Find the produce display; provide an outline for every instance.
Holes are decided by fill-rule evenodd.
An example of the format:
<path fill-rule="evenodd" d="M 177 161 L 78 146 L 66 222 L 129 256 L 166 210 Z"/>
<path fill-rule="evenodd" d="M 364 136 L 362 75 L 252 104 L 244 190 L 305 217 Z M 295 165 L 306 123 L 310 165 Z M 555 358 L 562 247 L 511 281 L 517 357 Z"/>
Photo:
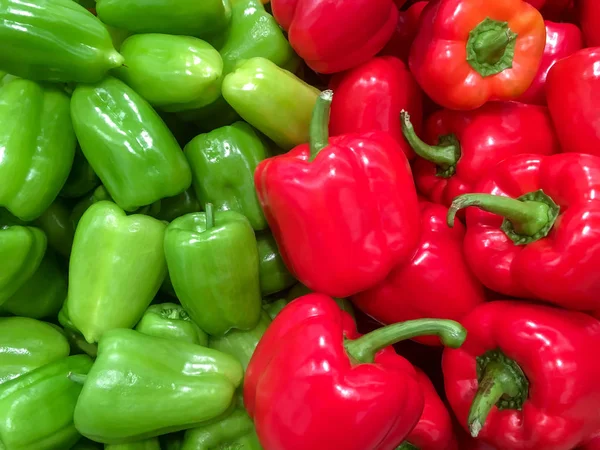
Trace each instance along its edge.
<path fill-rule="evenodd" d="M 0 450 L 600 450 L 600 267 L 600 0 L 0 0 Z"/>

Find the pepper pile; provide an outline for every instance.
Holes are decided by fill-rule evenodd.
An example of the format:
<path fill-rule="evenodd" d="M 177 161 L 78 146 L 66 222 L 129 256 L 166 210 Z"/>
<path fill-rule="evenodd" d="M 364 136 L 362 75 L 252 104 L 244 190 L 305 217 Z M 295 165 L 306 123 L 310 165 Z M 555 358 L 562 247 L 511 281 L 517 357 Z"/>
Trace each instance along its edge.
<path fill-rule="evenodd" d="M 600 362 L 595 357 L 600 341 L 600 87 L 600 0 L 145 0 L 0 0 L 0 450 L 471 450 L 600 450 Z"/>

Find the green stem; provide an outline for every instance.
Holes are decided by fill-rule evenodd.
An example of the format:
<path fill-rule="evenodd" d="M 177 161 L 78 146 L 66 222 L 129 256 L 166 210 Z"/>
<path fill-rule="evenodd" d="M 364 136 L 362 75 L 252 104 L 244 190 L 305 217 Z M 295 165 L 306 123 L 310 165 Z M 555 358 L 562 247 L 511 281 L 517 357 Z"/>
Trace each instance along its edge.
<path fill-rule="evenodd" d="M 353 361 L 360 363 L 370 363 L 374 361 L 375 354 L 384 348 L 403 340 L 414 338 L 414 337 L 435 335 L 439 337 L 443 345 L 453 348 L 459 348 L 466 338 L 466 330 L 457 322 L 449 320 L 435 319 L 419 319 L 398 323 L 381 328 L 371 332 L 355 340 L 347 340 L 344 345 L 347 352 Z"/>
<path fill-rule="evenodd" d="M 313 161 L 321 150 L 328 146 L 329 138 L 329 134 L 328 129 L 329 125 L 330 109 L 334 91 L 326 90 L 321 93 L 317 99 L 313 112 L 310 125 L 310 139 L 309 143 L 310 151 L 310 161 Z"/>
<path fill-rule="evenodd" d="M 483 77 L 494 75 L 512 67 L 514 56 L 516 40 L 518 35 L 510 29 L 507 22 L 502 22 L 486 18 L 481 22 L 470 32 L 466 47 L 467 55 L 467 60 L 471 67 Z"/>
<path fill-rule="evenodd" d="M 83 385 L 87 379 L 87 375 L 70 372 L 67 376 L 72 381 L 78 384 Z"/>
<path fill-rule="evenodd" d="M 206 230 L 211 230 L 214 226 L 214 213 L 213 204 L 211 203 L 207 203 L 205 207 L 206 226 Z"/>
<path fill-rule="evenodd" d="M 419 448 L 413 445 L 407 441 L 404 441 L 401 445 L 396 448 L 395 450 L 419 450 Z"/>

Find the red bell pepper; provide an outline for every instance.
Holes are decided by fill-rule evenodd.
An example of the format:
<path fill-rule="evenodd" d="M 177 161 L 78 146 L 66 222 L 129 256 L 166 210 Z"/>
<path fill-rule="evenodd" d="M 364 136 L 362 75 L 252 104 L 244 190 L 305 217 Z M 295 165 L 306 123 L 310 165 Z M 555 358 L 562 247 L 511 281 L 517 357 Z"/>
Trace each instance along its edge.
<path fill-rule="evenodd" d="M 600 321 L 588 315 L 549 306 L 530 304 L 520 301 L 495 301 L 480 306 L 462 321 L 468 332 L 466 343 L 458 350 L 445 349 L 442 363 L 447 397 L 460 423 L 474 435 L 502 450 L 571 450 L 588 439 L 598 429 L 600 404 L 600 359 L 593 357 L 600 346 Z"/>
<path fill-rule="evenodd" d="M 596 433 L 595 437 L 588 441 L 583 445 L 580 447 L 578 447 L 578 449 L 583 450 L 600 450 L 600 433 Z"/>
<path fill-rule="evenodd" d="M 428 2 L 426 1 L 420 1 L 413 4 L 404 11 L 400 11 L 396 27 L 392 36 L 386 45 L 380 53 L 380 55 L 394 56 L 399 58 L 408 63 L 411 46 L 417 34 L 419 22 L 422 12 Z"/>
<path fill-rule="evenodd" d="M 384 131 L 390 133 L 397 141 L 406 155 L 410 159 L 414 158 L 414 153 L 402 135 L 402 130 L 399 116 L 402 110 L 408 111 L 414 119 L 415 129 L 420 130 L 423 115 L 422 108 L 422 94 L 418 85 L 404 63 L 398 58 L 387 56 L 373 58 L 368 62 L 345 73 L 336 75 L 332 83 L 335 88 L 335 94 L 332 103 L 329 130 L 332 135 L 378 131 Z"/>
<path fill-rule="evenodd" d="M 525 0 L 531 4 L 538 9 L 542 13 L 543 17 L 558 21 L 564 17 L 565 12 L 572 6 L 573 0 Z"/>
<path fill-rule="evenodd" d="M 304 450 L 327 450 L 334 448 L 349 450 L 394 450 L 401 444 L 420 418 L 424 402 L 415 369 L 389 346 L 400 340 L 427 333 L 437 333 L 445 344 L 458 348 L 464 339 L 464 330 L 456 321 L 422 320 L 393 325 L 359 337 L 351 317 L 330 298 L 321 294 L 311 294 L 292 301 L 276 317 L 259 343 L 250 361 L 244 380 L 244 404 L 255 425 L 260 442 L 267 449 Z"/>
<path fill-rule="evenodd" d="M 425 141 L 433 145 L 428 145 L 419 139 L 412 127 L 408 116 L 403 114 L 402 121 L 405 137 L 419 156 L 413 166 L 415 181 L 418 188 L 429 200 L 449 206 L 455 197 L 461 194 L 473 192 L 475 184 L 486 171 L 508 157 L 524 153 L 550 154 L 558 152 L 560 148 L 547 108 L 540 106 L 522 104 L 514 102 L 491 102 L 477 110 L 464 112 L 444 109 L 436 112 L 428 118 L 425 124 Z"/>
<path fill-rule="evenodd" d="M 600 195 L 600 157 L 569 153 L 549 156 L 520 155 L 507 159 L 488 172 L 476 186 L 475 191 L 483 194 L 466 194 L 455 199 L 449 211 L 448 224 L 452 225 L 456 211 L 471 206 L 466 213 L 467 231 L 464 243 L 464 252 L 471 269 L 484 285 L 497 292 L 513 297 L 535 299 L 551 302 L 569 309 L 592 311 L 600 309 Z"/>
<path fill-rule="evenodd" d="M 583 37 L 580 29 L 574 24 L 545 21 L 547 38 L 543 56 L 537 73 L 533 82 L 527 91 L 518 99 L 520 102 L 536 104 L 546 104 L 545 84 L 549 70 L 557 61 L 570 55 L 583 48 Z"/>
<path fill-rule="evenodd" d="M 411 259 L 395 268 L 385 280 L 374 287 L 356 295 L 352 299 L 354 304 L 370 316 L 385 324 L 420 318 L 439 318 L 459 321 L 486 299 L 480 283 L 470 270 L 463 255 L 464 225 L 457 223 L 453 230 L 446 225 L 447 208 L 430 202 L 420 202 L 422 231 L 418 247 Z M 431 345 L 439 345 L 439 340 L 429 337 L 419 338 L 419 342 Z"/>
<path fill-rule="evenodd" d="M 538 69 L 544 49 L 546 34 L 543 19 L 538 10 L 522 0 L 486 1 L 479 0 L 436 0 L 430 2 L 423 12 L 418 32 L 412 47 L 409 62 L 410 68 L 423 90 L 437 103 L 446 108 L 462 110 L 474 109 L 493 99 L 508 100 L 517 98 L 525 92 L 533 80 Z"/>
<path fill-rule="evenodd" d="M 369 288 L 383 280 L 395 266 L 410 259 L 417 245 L 420 231 L 418 201 L 409 164 L 397 142 L 387 133 L 380 132 L 344 135 L 328 138 L 328 122 L 332 91 L 324 91 L 317 101 L 311 125 L 310 144 L 301 145 L 286 154 L 267 159 L 260 163 L 255 172 L 255 186 L 266 217 L 286 265 L 299 281 L 313 291 L 343 298 Z"/>
<path fill-rule="evenodd" d="M 597 68 L 600 64 L 600 48 L 596 47 L 581 50 L 568 57 L 557 62 L 550 70 L 546 84 L 546 94 L 548 106 L 560 141 L 565 152 L 587 153 L 600 156 L 600 111 L 597 106 L 600 101 L 600 72 Z"/>
<path fill-rule="evenodd" d="M 596 47 L 600 46 L 600 2 L 597 0 L 578 0 L 579 18 L 585 39 L 586 45 L 589 47 Z"/>
<path fill-rule="evenodd" d="M 282 28 L 288 32 L 288 38 L 292 47 L 311 69 L 321 73 L 334 73 L 349 69 L 367 61 L 381 50 L 389 40 L 397 23 L 398 9 L 392 0 L 354 0 L 350 2 L 342 2 L 335 0 L 271 0 L 271 4 L 273 15 Z"/>

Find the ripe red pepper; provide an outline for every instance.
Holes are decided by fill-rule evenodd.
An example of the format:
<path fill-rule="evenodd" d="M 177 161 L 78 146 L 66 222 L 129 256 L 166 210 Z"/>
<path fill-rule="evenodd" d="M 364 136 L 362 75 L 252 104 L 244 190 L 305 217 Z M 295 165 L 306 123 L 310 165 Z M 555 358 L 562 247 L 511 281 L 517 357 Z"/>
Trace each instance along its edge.
<path fill-rule="evenodd" d="M 531 4 L 538 9 L 542 13 L 543 17 L 558 21 L 562 18 L 564 18 L 565 11 L 567 11 L 572 5 L 573 0 L 525 0 Z"/>
<path fill-rule="evenodd" d="M 445 349 L 442 363 L 446 392 L 449 402 L 460 423 L 474 435 L 502 450 L 571 450 L 589 438 L 598 428 L 600 417 L 597 413 L 600 409 L 600 359 L 593 357 L 600 345 L 600 321 L 585 314 L 542 305 L 531 304 L 520 301 L 495 301 L 480 306 L 462 321 L 468 332 L 466 343 L 458 350 Z"/>
<path fill-rule="evenodd" d="M 580 29 L 574 24 L 545 21 L 547 38 L 543 56 L 537 73 L 533 82 L 529 88 L 518 100 L 522 102 L 542 105 L 546 103 L 545 85 L 548 73 L 551 67 L 558 61 L 570 55 L 583 48 L 583 36 Z"/>
<path fill-rule="evenodd" d="M 600 46 L 600 3 L 596 0 L 578 0 L 579 18 L 585 39 L 586 45 L 589 47 L 596 47 Z"/>
<path fill-rule="evenodd" d="M 600 47 L 583 49 L 557 62 L 550 70 L 546 84 L 546 94 L 548 106 L 560 141 L 565 152 L 587 153 L 600 156 L 600 134 L 598 130 L 600 118 L 600 113 L 597 106 L 600 101 L 600 72 L 597 68 L 600 64 Z"/>
<path fill-rule="evenodd" d="M 313 291 L 344 298 L 371 287 L 384 279 L 394 267 L 411 257 L 418 242 L 420 230 L 418 201 L 409 164 L 398 144 L 389 134 L 381 132 L 343 135 L 328 139 L 327 130 L 332 91 L 324 91 L 317 101 L 311 125 L 310 144 L 300 145 L 288 153 L 265 160 L 255 170 L 255 184 L 259 199 L 286 266 L 298 280 Z"/>
<path fill-rule="evenodd" d="M 350 2 L 342 2 L 335 0 L 271 0 L 271 4 L 273 15 L 282 28 L 288 32 L 288 38 L 292 47 L 311 69 L 320 73 L 334 73 L 349 69 L 367 61 L 381 50 L 389 40 L 397 23 L 398 9 L 392 0 L 354 0 Z"/>
<path fill-rule="evenodd" d="M 466 211 L 467 229 L 464 244 L 464 251 L 470 268 L 486 287 L 507 296 L 542 300 L 570 309 L 592 311 L 600 309 L 600 220 L 600 158 L 590 155 L 568 153 L 549 156 L 520 155 L 507 159 L 488 172 L 476 186 L 475 191 L 483 194 L 466 194 L 455 199 L 449 211 L 448 222 L 452 227 L 455 211 L 472 206 Z"/>
<path fill-rule="evenodd" d="M 459 321 L 486 299 L 481 284 L 471 272 L 463 255 L 464 226 L 458 222 L 452 229 L 447 226 L 446 220 L 448 209 L 441 205 L 424 201 L 420 203 L 422 231 L 418 247 L 411 259 L 395 268 L 385 280 L 374 287 L 356 295 L 352 299 L 355 305 L 367 314 L 382 323 L 387 324 L 422 318 L 439 318 Z M 430 337 L 419 338 L 419 342 L 431 345 L 440 345 L 439 339 Z"/>
<path fill-rule="evenodd" d="M 437 333 L 446 345 L 458 347 L 465 338 L 462 326 L 453 321 L 426 320 L 407 322 L 379 329 L 360 337 L 349 314 L 339 308 L 334 300 L 321 294 L 311 294 L 292 301 L 282 310 L 269 327 L 257 347 L 250 361 L 244 380 L 244 404 L 255 425 L 260 442 L 267 449 L 306 450 L 329 450 L 333 447 L 348 450 L 394 450 L 401 444 L 420 418 L 424 402 L 414 367 L 389 347 L 392 343 L 424 333 Z"/>
<path fill-rule="evenodd" d="M 409 60 L 410 68 L 423 90 L 437 103 L 446 108 L 462 110 L 468 110 L 478 108 L 489 100 L 508 100 L 517 98 L 525 92 L 535 77 L 544 50 L 546 34 L 543 19 L 538 10 L 521 0 L 484 1 L 480 0 L 437 0 L 429 2 L 422 15 L 418 33 L 413 44 Z"/>
<path fill-rule="evenodd" d="M 414 158 L 414 153 L 402 135 L 402 130 L 399 115 L 404 110 L 408 111 L 414 119 L 415 129 L 420 130 L 423 115 L 422 108 L 422 94 L 418 85 L 404 63 L 398 58 L 387 56 L 373 58 L 368 62 L 349 71 L 335 76 L 332 82 L 335 92 L 331 107 L 331 114 L 329 128 L 331 135 L 336 135 L 377 131 L 385 131 L 391 134 L 397 141 L 406 155 L 410 159 Z"/>
<path fill-rule="evenodd" d="M 474 111 L 466 111 L 440 110 L 431 115 L 425 123 L 425 141 L 433 145 L 428 145 L 421 141 L 411 127 L 410 118 L 405 113 L 402 117 L 405 137 L 419 156 L 413 166 L 415 181 L 420 192 L 433 202 L 449 206 L 457 195 L 474 192 L 474 185 L 484 173 L 501 161 L 511 156 L 524 153 L 550 154 L 558 152 L 560 148 L 547 107 L 521 104 L 514 102 L 491 102 Z"/>
<path fill-rule="evenodd" d="M 411 47 L 417 34 L 419 22 L 422 12 L 428 2 L 426 1 L 420 1 L 413 4 L 404 11 L 400 11 L 396 27 L 392 36 L 386 45 L 380 53 L 380 55 L 394 56 L 399 58 L 408 63 L 409 56 Z"/>

